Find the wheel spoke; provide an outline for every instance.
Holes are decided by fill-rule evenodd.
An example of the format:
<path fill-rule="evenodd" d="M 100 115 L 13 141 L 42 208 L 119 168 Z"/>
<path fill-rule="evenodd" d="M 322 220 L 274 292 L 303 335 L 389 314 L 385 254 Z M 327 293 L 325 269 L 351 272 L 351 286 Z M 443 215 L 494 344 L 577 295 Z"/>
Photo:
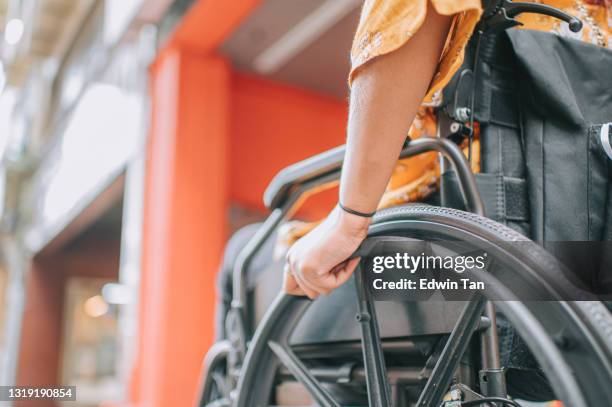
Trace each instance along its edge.
<path fill-rule="evenodd" d="M 383 351 L 379 332 L 374 303 L 371 299 L 365 283 L 364 276 L 359 265 L 355 272 L 355 282 L 357 291 L 359 312 L 356 319 L 360 322 L 361 330 L 362 344 L 367 386 L 369 403 L 369 407 L 387 407 L 391 405 L 391 397 Z"/>
<path fill-rule="evenodd" d="M 417 403 L 417 407 L 427 407 L 440 405 L 446 392 L 450 385 L 454 374 L 460 361 L 468 346 L 471 337 L 478 325 L 486 303 L 486 299 L 479 294 L 468 303 L 450 335 Z"/>
<path fill-rule="evenodd" d="M 311 374 L 299 358 L 295 355 L 291 349 L 278 343 L 279 342 L 269 341 L 268 345 L 273 352 L 278 358 L 282 364 L 286 367 L 299 382 L 306 387 L 306 388 L 314 398 L 318 405 L 325 407 L 341 407 L 333 398 L 326 389 L 322 387 L 321 383 Z"/>

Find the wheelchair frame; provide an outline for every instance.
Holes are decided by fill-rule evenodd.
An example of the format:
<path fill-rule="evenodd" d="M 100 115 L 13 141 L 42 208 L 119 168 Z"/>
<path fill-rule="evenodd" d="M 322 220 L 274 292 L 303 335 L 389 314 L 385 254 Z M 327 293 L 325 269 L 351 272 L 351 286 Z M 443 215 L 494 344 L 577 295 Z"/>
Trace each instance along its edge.
<path fill-rule="evenodd" d="M 249 320 L 245 307 L 247 300 L 246 273 L 251 261 L 280 223 L 289 217 L 306 193 L 316 187 L 339 179 L 345 150 L 344 145 L 285 168 L 275 177 L 266 191 L 264 201 L 272 212 L 238 256 L 233 272 L 233 300 L 226 321 L 229 343 L 221 342 L 211 349 L 204 363 L 210 368 L 220 358 L 227 357 L 231 387 L 237 386 L 237 392 L 249 384 L 240 379 L 240 369 L 243 363 L 247 363 L 247 343 L 250 347 L 269 346 L 265 340 L 271 328 L 269 322 L 287 319 L 286 311 L 296 299 L 282 293 L 273 304 L 253 337 L 253 321 Z M 479 296 L 468 303 L 448 339 L 417 404 L 421 407 L 434 405 L 442 399 L 451 383 L 453 375 L 460 361 L 455 355 L 460 355 L 465 351 L 474 332 L 479 331 L 483 364 L 479 379 L 486 384 L 486 397 L 506 397 L 505 380 L 500 361 L 494 304 Z M 366 379 L 370 406 L 381 407 L 390 405 L 390 390 L 387 384 L 386 371 L 374 304 L 366 288 L 362 272 L 357 268 L 356 275 L 359 305 L 359 312 L 356 318 L 360 322 Z M 406 142 L 399 158 L 405 158 L 432 151 L 440 153 L 452 166 L 458 178 L 461 191 L 468 209 L 476 214 L 484 216 L 484 205 L 478 190 L 474 176 L 462 151 L 455 143 L 443 138 L 423 138 Z M 270 344 L 276 356 L 289 366 L 292 373 L 307 383 L 312 379 L 306 369 L 285 344 Z M 318 403 L 325 406 L 336 406 L 335 400 L 315 386 L 309 387 Z M 211 382 L 205 380 L 202 384 L 202 402 L 210 392 Z M 238 400 L 238 407 L 247 407 Z"/>

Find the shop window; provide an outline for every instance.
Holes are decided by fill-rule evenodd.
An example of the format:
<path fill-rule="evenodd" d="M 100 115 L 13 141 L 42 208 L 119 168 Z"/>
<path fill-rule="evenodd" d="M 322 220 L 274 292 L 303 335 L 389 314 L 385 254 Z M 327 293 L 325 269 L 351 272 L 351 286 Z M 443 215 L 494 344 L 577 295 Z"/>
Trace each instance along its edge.
<path fill-rule="evenodd" d="M 118 317 L 117 306 L 108 304 L 102 296 L 102 290 L 105 284 L 115 282 L 109 279 L 76 277 L 72 277 L 67 282 L 65 294 L 63 343 L 62 358 L 62 384 L 71 385 L 77 386 L 79 405 L 98 405 L 98 403 L 118 400 L 121 393 L 120 383 L 117 376 L 118 356 Z"/>

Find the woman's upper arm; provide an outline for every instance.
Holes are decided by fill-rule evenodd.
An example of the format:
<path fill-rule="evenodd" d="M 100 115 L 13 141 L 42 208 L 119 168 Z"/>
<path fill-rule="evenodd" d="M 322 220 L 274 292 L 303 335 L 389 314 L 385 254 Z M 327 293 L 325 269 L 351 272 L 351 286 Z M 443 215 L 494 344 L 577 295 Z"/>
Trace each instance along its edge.
<path fill-rule="evenodd" d="M 421 26 L 425 20 L 428 7 L 433 6 L 438 13 L 445 15 L 455 15 L 455 19 L 443 54 L 440 63 L 440 71 L 432 84 L 430 93 L 434 92 L 443 86 L 461 64 L 463 56 L 463 50 L 481 13 L 480 0 L 365 0 L 351 50 L 351 71 L 349 77 L 349 84 L 364 66 L 372 59 L 389 53 L 398 49 L 408 41 Z"/>

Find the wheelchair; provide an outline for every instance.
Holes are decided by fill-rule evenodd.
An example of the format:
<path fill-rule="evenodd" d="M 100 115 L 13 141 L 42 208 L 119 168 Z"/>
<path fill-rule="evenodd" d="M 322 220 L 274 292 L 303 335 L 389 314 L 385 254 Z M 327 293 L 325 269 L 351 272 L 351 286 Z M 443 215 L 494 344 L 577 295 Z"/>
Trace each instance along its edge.
<path fill-rule="evenodd" d="M 236 406 L 247 407 L 276 405 L 367 406 L 405 406 L 472 405 L 507 400 L 503 366 L 500 361 L 495 308 L 501 311 L 530 349 L 543 371 L 556 397 L 569 406 L 597 406 L 612 398 L 612 318 L 604 304 L 594 301 L 501 301 L 493 303 L 482 297 L 463 302 L 376 302 L 368 295 L 362 273 L 358 270 L 353 279 L 328 296 L 315 301 L 283 294 L 270 301 L 271 295 L 280 291 L 280 264 L 271 264 L 250 288 L 247 284 L 247 272 L 250 262 L 304 194 L 317 186 L 338 179 L 344 152 L 342 146 L 289 167 L 276 177 L 266 192 L 265 202 L 273 211 L 236 258 L 233 276 L 233 299 L 226 323 L 227 339 L 217 342 L 205 357 L 200 406 Z M 377 214 L 370 229 L 369 238 L 396 237 L 486 244 L 488 253 L 500 261 L 500 275 L 489 269 L 492 278 L 497 278 L 500 287 L 522 286 L 555 295 L 554 285 L 559 279 L 555 261 L 548 252 L 515 231 L 482 216 L 483 207 L 473 176 L 461 149 L 448 139 L 418 139 L 408 142 L 401 155 L 407 157 L 429 151 L 439 151 L 451 162 L 459 179 L 467 206 L 474 212 L 417 204 L 384 210 Z M 502 242 L 522 242 L 519 250 Z"/>
<path fill-rule="evenodd" d="M 387 239 L 433 242 L 453 251 L 452 241 L 473 249 L 485 247 L 493 265 L 478 277 L 494 285 L 500 296 L 488 299 L 486 293 L 475 293 L 468 301 L 374 301 L 361 265 L 349 281 L 329 295 L 314 301 L 281 293 L 282 264 L 272 261 L 270 241 L 282 223 L 289 218 L 307 194 L 339 179 L 345 147 L 341 146 L 283 169 L 272 181 L 263 198 L 271 214 L 247 240 L 233 263 L 231 308 L 222 315 L 224 336 L 213 345 L 204 359 L 198 407 L 334 406 L 408 407 L 521 406 L 514 398 L 541 400 L 559 399 L 565 406 L 586 407 L 612 404 L 612 316 L 601 301 L 569 301 L 561 293 L 570 286 L 559 273 L 557 261 L 550 253 L 515 230 L 485 217 L 485 207 L 472 170 L 457 142 L 445 137 L 408 140 L 401 153 L 401 159 L 433 151 L 444 157 L 445 164 L 452 168 L 466 210 L 421 204 L 413 204 L 382 210 L 375 217 L 360 252 L 376 241 Z M 503 0 L 484 12 L 505 29 L 521 4 Z M 509 353 L 500 348 L 500 341 L 511 340 L 508 350 L 528 354 L 534 369 L 520 371 L 508 365 Z M 529 2 L 527 12 L 541 12 L 565 19 L 576 26 L 576 20 L 544 6 Z M 556 301 L 528 301 L 516 294 L 517 287 Z M 250 270 L 256 257 L 267 259 L 254 279 Z"/>

